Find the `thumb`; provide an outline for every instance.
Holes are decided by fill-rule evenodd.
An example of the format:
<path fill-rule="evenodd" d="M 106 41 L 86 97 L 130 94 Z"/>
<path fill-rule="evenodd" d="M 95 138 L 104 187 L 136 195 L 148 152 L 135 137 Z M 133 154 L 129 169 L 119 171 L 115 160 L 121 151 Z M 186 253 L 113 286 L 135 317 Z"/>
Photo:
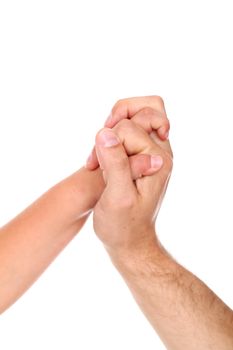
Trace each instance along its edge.
<path fill-rule="evenodd" d="M 104 177 L 106 181 L 108 189 L 119 195 L 125 194 L 131 187 L 135 192 L 135 187 L 133 183 L 131 173 L 129 160 L 126 152 L 120 140 L 117 136 L 112 129 L 104 128 L 97 134 L 96 139 L 96 151 L 98 159 L 100 166 L 104 173 Z"/>

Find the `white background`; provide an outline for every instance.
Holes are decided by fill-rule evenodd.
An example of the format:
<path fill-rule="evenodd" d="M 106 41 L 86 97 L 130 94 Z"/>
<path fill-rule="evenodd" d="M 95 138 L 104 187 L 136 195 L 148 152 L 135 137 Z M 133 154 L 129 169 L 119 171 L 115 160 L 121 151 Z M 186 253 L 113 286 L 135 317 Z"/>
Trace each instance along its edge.
<path fill-rule="evenodd" d="M 233 63 L 232 39 L 233 27 L 231 1 L 165 1 L 109 0 L 61 1 L 57 0 L 21 1 L 1 0 L 0 5 L 0 226 L 11 219 L 51 186 L 82 166 L 92 147 L 94 137 L 117 100 L 124 97 L 157 94 L 164 98 L 172 129 L 170 138 L 174 152 L 174 170 L 157 225 L 161 241 L 176 259 L 206 282 L 229 306 L 233 307 L 232 258 L 232 217 L 233 177 L 232 156 L 233 142 L 231 129 L 233 112 L 232 95 Z M 1 350 L 78 349 L 139 349 L 164 349 L 151 327 L 140 312 L 123 282 L 112 266 L 103 248 L 93 232 L 90 220 L 83 230 L 63 252 L 29 291 L 0 318 L 0 346 Z"/>

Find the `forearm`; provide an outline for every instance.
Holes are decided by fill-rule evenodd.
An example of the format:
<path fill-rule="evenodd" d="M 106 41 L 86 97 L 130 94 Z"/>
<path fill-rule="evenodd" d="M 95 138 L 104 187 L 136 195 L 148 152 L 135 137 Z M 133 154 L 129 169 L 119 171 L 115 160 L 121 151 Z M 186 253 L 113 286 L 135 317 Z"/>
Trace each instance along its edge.
<path fill-rule="evenodd" d="M 48 191 L 28 208 L 0 230 L 0 313 L 13 303 L 39 276 L 82 227 L 101 192 L 103 183 L 99 170 L 91 172 L 83 168 Z"/>
<path fill-rule="evenodd" d="M 118 255 L 111 253 L 110 254 L 115 265 L 122 275 L 133 294 L 137 302 L 148 319 L 161 338 L 168 349 L 173 350 L 205 350 L 209 349 L 228 350 L 233 349 L 233 313 L 207 286 L 192 274 L 174 261 L 158 244 L 141 253 L 123 254 L 119 257 Z"/>

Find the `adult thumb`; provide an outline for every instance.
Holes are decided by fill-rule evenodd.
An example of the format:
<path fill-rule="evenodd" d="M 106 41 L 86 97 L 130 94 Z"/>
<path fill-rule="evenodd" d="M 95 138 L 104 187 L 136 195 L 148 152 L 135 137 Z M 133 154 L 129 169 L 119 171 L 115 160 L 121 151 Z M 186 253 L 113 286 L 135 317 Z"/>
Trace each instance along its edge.
<path fill-rule="evenodd" d="M 100 166 L 104 173 L 104 177 L 107 184 L 107 187 L 120 195 L 131 188 L 135 188 L 132 178 L 129 160 L 125 149 L 117 135 L 116 135 L 112 129 L 105 128 L 100 130 L 96 137 L 96 151 L 98 159 Z"/>

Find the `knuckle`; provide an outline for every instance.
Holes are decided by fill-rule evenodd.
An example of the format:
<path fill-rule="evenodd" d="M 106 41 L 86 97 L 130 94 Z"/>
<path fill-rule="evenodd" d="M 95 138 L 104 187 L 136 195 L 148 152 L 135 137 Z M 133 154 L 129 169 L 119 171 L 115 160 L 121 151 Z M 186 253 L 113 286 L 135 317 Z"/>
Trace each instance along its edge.
<path fill-rule="evenodd" d="M 157 95 L 156 94 L 155 98 L 158 105 L 162 110 L 164 107 L 164 101 L 162 97 Z"/>
<path fill-rule="evenodd" d="M 160 112 L 164 112 L 165 110 L 165 105 L 164 101 L 162 97 L 158 95 L 154 95 L 150 97 L 153 99 L 153 104 L 157 110 L 158 109 Z"/>
<path fill-rule="evenodd" d="M 172 172 L 173 166 L 173 160 L 172 156 L 171 156 L 167 154 L 166 156 L 163 156 L 163 170 L 166 174 L 170 174 Z"/>
<path fill-rule="evenodd" d="M 145 117 L 147 117 L 153 115 L 154 115 L 155 112 L 153 108 L 149 107 L 145 107 L 143 110 L 143 113 Z"/>
<path fill-rule="evenodd" d="M 170 122 L 168 118 L 167 119 L 166 114 L 163 121 L 163 126 L 167 127 L 165 128 L 169 130 L 170 128 Z"/>
<path fill-rule="evenodd" d="M 129 119 L 123 119 L 119 121 L 115 128 L 118 130 L 120 130 L 124 129 L 129 128 L 132 123 Z"/>
<path fill-rule="evenodd" d="M 112 111 L 111 109 L 112 114 L 121 113 L 122 109 L 123 110 L 125 103 L 123 99 L 119 99 L 115 104 L 112 109 Z"/>

